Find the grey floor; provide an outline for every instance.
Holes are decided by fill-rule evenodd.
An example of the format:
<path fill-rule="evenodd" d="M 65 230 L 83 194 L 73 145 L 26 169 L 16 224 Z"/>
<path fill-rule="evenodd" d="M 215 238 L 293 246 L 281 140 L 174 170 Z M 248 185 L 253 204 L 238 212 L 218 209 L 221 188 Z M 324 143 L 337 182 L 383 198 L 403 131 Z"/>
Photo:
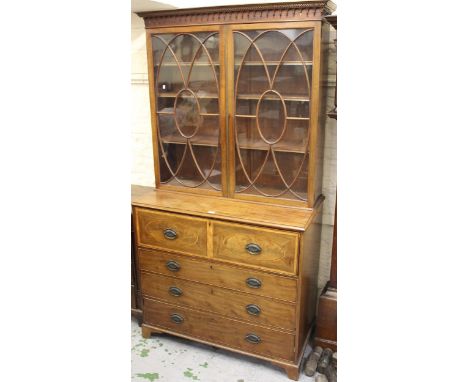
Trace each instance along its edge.
<path fill-rule="evenodd" d="M 148 339 L 144 339 L 141 335 L 141 331 L 136 320 L 132 318 L 132 381 L 137 382 L 159 381 L 182 382 L 196 381 L 211 382 L 283 382 L 290 381 L 283 370 L 265 361 L 242 355 L 168 335 L 155 335 Z M 307 377 L 302 372 L 299 381 L 315 382 L 313 377 Z M 305 353 L 307 354 L 311 351 L 309 346 Z"/>

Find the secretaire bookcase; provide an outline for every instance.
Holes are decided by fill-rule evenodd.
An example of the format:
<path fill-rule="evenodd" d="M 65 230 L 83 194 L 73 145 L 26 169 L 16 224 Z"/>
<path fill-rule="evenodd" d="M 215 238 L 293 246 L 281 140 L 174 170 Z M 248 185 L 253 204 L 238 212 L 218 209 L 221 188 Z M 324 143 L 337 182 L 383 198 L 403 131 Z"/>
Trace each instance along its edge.
<path fill-rule="evenodd" d="M 335 8 L 329 1 L 306 1 L 302 2 L 203 8 L 141 13 L 146 26 L 154 158 L 155 188 L 138 186 L 132 187 L 132 203 L 137 253 L 137 265 L 143 305 L 143 335 L 147 337 L 154 333 L 168 333 L 267 360 L 284 368 L 291 379 L 298 379 L 301 360 L 314 323 L 321 224 L 323 131 L 326 112 L 324 79 L 327 71 L 327 56 L 322 44 L 328 33 L 328 24 L 321 19 Z"/>

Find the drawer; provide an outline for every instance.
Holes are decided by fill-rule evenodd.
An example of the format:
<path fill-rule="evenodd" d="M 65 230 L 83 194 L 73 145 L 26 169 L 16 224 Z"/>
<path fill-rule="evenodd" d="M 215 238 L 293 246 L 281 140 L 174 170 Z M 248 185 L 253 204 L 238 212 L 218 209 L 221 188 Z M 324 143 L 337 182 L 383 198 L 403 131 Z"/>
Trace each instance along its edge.
<path fill-rule="evenodd" d="M 141 272 L 141 288 L 144 295 L 175 304 L 194 308 L 211 312 L 260 325 L 273 326 L 289 330 L 295 330 L 295 304 L 282 302 L 264 297 L 233 291 L 180 279 L 145 272 Z"/>
<path fill-rule="evenodd" d="M 295 336 L 284 332 L 237 321 L 214 314 L 198 311 L 148 299 L 144 299 L 143 319 L 145 324 L 163 328 L 214 343 L 239 349 L 248 352 L 274 358 L 280 358 L 285 360 L 294 361 L 294 342 Z"/>
<path fill-rule="evenodd" d="M 295 274 L 297 267 L 297 252 L 299 239 L 299 235 L 295 233 L 269 229 L 245 226 L 243 225 L 215 222 L 213 224 L 213 257 L 227 261 L 277 270 Z"/>
<path fill-rule="evenodd" d="M 292 277 L 282 276 L 256 270 L 252 270 L 204 260 L 204 259 L 149 250 L 139 248 L 138 253 L 139 265 L 140 269 L 165 275 L 194 281 L 235 290 L 279 299 L 287 301 L 296 301 L 296 293 L 297 283 L 296 278 Z"/>
<path fill-rule="evenodd" d="M 204 256 L 206 256 L 207 236 L 207 220 L 150 210 L 136 208 L 137 238 L 137 243 L 140 245 Z"/>

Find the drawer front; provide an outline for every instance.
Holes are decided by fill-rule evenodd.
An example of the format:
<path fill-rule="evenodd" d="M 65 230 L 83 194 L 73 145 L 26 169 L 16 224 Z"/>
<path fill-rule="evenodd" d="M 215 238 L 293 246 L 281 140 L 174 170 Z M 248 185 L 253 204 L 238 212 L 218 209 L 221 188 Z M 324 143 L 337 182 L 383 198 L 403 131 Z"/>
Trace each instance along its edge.
<path fill-rule="evenodd" d="M 212 286 L 160 275 L 141 272 L 141 287 L 144 295 L 175 304 L 212 312 L 260 325 L 273 326 L 288 330 L 295 330 L 295 304 L 276 301 L 268 298 L 227 290 Z"/>
<path fill-rule="evenodd" d="M 297 283 L 296 278 L 276 275 L 264 272 L 251 270 L 203 260 L 184 256 L 157 251 L 153 251 L 139 248 L 138 252 L 140 269 L 165 275 L 194 281 L 258 295 L 275 298 L 287 301 L 296 301 L 296 293 Z"/>
<path fill-rule="evenodd" d="M 171 250 L 198 255 L 206 256 L 207 238 L 207 220 L 150 210 L 136 208 L 137 234 L 137 239 L 138 245 L 144 245 L 157 248 Z"/>
<path fill-rule="evenodd" d="M 298 241 L 299 237 L 297 233 L 292 233 L 276 230 L 244 226 L 240 225 L 215 222 L 213 225 L 213 242 L 214 258 L 277 270 L 295 274 L 296 270 Z"/>
<path fill-rule="evenodd" d="M 294 361 L 294 335 L 230 319 L 214 314 L 201 312 L 160 302 L 144 299 L 144 322 L 149 325 L 165 328 L 172 331 L 185 334 L 189 336 L 231 347 L 252 353 L 274 358 L 280 358 L 285 360 Z"/>

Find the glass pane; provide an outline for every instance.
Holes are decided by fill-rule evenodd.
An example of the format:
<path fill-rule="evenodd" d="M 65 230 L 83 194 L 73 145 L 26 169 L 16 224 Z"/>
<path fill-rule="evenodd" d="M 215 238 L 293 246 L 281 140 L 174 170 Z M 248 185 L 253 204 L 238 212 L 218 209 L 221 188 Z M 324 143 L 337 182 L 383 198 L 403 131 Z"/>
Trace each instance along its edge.
<path fill-rule="evenodd" d="M 313 66 L 313 29 L 288 29 L 286 30 L 266 30 L 234 31 L 234 50 L 235 62 L 234 71 L 236 108 L 234 125 L 236 141 L 236 193 L 259 195 L 297 200 L 307 200 L 307 190 L 310 107 Z"/>
<path fill-rule="evenodd" d="M 161 183 L 193 188 L 203 188 L 221 191 L 221 151 L 219 139 L 220 120 L 219 115 L 219 36 L 217 32 L 200 32 L 198 33 L 159 34 L 152 36 L 154 75 L 157 121 L 158 125 L 160 174 Z"/>

